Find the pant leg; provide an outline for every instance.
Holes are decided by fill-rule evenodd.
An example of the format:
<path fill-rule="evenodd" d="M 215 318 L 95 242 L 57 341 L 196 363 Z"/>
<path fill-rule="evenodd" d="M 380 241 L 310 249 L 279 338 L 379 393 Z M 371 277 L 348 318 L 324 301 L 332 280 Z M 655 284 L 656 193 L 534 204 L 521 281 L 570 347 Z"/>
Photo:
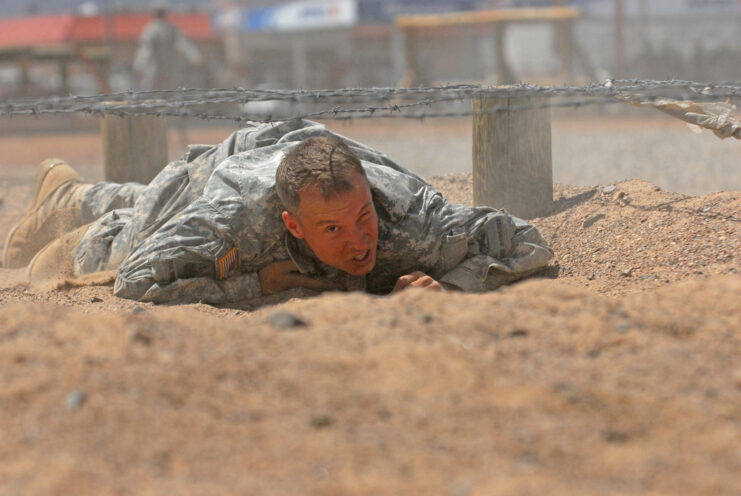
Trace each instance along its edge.
<path fill-rule="evenodd" d="M 129 252 L 151 233 L 199 196 L 201 191 L 190 188 L 188 165 L 185 161 L 176 161 L 171 163 L 147 185 L 132 183 L 121 184 L 111 183 L 100 183 L 95 185 L 86 193 L 83 211 L 84 220 L 92 219 L 92 223 L 74 251 L 76 273 L 80 275 L 99 271 L 116 269 Z"/>
<path fill-rule="evenodd" d="M 90 186 L 84 194 L 81 204 L 82 223 L 89 223 L 94 221 L 111 211 L 122 208 L 132 208 L 142 193 L 148 186 L 136 183 L 124 183 L 103 182 Z"/>

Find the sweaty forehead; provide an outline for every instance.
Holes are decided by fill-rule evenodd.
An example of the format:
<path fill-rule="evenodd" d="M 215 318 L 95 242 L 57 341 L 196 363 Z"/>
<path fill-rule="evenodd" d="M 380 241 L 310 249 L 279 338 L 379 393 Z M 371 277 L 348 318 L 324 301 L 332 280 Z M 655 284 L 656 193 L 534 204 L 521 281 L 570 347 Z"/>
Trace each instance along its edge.
<path fill-rule="evenodd" d="M 309 222 L 320 222 L 324 220 L 343 220 L 343 217 L 351 217 L 356 215 L 370 204 L 372 204 L 372 198 L 368 184 L 363 180 L 349 190 L 324 196 L 317 186 L 309 186 L 299 191 L 299 204 L 298 213 L 301 218 Z"/>

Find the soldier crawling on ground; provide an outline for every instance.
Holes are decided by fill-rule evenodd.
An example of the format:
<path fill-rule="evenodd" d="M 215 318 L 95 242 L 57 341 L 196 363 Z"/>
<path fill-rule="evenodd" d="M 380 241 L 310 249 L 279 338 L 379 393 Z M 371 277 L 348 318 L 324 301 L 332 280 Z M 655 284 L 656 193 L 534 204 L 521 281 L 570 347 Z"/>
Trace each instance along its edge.
<path fill-rule="evenodd" d="M 183 159 L 170 162 L 149 185 L 108 183 L 84 184 L 74 169 L 59 159 L 49 159 L 39 166 L 30 210 L 8 234 L 3 255 L 5 267 L 25 267 L 31 282 L 51 277 L 74 277 L 95 272 L 116 270 L 114 293 L 120 297 L 155 302 L 199 302 L 219 304 L 256 298 L 295 288 L 318 290 L 363 290 L 374 293 L 386 293 L 407 287 L 446 288 L 472 292 L 493 289 L 541 270 L 553 255 L 535 226 L 491 207 L 468 207 L 447 202 L 432 186 L 379 152 L 327 130 L 323 125 L 300 119 L 276 124 L 255 124 L 235 132 L 219 146 L 192 145 Z"/>

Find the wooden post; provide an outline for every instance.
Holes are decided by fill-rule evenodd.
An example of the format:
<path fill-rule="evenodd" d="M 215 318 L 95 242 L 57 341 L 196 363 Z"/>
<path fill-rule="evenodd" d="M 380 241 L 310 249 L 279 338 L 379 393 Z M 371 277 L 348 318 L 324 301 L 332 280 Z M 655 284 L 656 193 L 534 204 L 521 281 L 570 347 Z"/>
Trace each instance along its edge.
<path fill-rule="evenodd" d="M 308 78 L 309 74 L 308 59 L 309 48 L 308 46 L 308 37 L 302 33 L 296 33 L 290 36 L 291 50 L 291 63 L 292 71 L 291 76 L 294 89 L 308 88 Z"/>
<path fill-rule="evenodd" d="M 496 97 L 483 95 L 473 98 L 473 178 L 474 204 L 506 209 L 511 214 L 526 219 L 537 217 L 548 213 L 552 207 L 553 198 L 550 111 L 546 97 Z M 491 113 L 491 109 L 500 107 L 507 110 Z M 523 110 L 518 107 L 535 107 Z"/>
<path fill-rule="evenodd" d="M 516 80 L 514 73 L 507 62 L 506 55 L 505 38 L 506 40 L 506 22 L 500 22 L 495 27 L 496 51 L 496 63 L 497 79 L 500 84 L 511 84 L 517 81 Z"/>
<path fill-rule="evenodd" d="M 615 72 L 614 77 L 619 78 L 624 77 L 626 67 L 625 48 L 624 17 L 624 4 L 623 0 L 615 0 Z"/>
<path fill-rule="evenodd" d="M 30 68 L 32 60 L 32 52 L 23 50 L 18 59 L 19 63 L 20 75 L 19 88 L 21 96 L 27 96 L 31 94 L 31 89 Z"/>
<path fill-rule="evenodd" d="M 70 95 L 69 76 L 69 67 L 70 59 L 67 57 L 59 57 L 58 64 L 60 80 L 59 94 L 65 96 Z"/>
<path fill-rule="evenodd" d="M 107 114 L 102 118 L 101 129 L 103 140 L 104 176 L 106 180 L 122 183 L 127 182 L 137 182 L 147 185 L 168 162 L 167 124 L 165 118 L 154 116 L 126 116 L 122 117 Z"/>
<path fill-rule="evenodd" d="M 418 39 L 416 30 L 412 27 L 401 28 L 404 50 L 404 70 L 400 80 L 396 83 L 398 87 L 413 87 L 420 84 L 419 71 L 418 48 Z"/>
<path fill-rule="evenodd" d="M 573 21 L 569 19 L 554 22 L 554 28 L 555 32 L 554 41 L 556 52 L 561 64 L 561 76 L 564 81 L 573 81 L 573 54 L 574 50 L 573 29 Z"/>

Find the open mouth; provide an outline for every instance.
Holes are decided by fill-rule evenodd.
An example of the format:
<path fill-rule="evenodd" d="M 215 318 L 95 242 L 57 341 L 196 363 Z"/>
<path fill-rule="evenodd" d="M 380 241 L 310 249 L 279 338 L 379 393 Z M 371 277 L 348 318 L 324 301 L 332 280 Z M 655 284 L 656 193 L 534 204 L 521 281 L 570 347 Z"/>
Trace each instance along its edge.
<path fill-rule="evenodd" d="M 353 258 L 352 260 L 357 263 L 364 263 L 368 261 L 370 257 L 370 250 L 365 250 L 367 251 L 358 256 Z"/>

